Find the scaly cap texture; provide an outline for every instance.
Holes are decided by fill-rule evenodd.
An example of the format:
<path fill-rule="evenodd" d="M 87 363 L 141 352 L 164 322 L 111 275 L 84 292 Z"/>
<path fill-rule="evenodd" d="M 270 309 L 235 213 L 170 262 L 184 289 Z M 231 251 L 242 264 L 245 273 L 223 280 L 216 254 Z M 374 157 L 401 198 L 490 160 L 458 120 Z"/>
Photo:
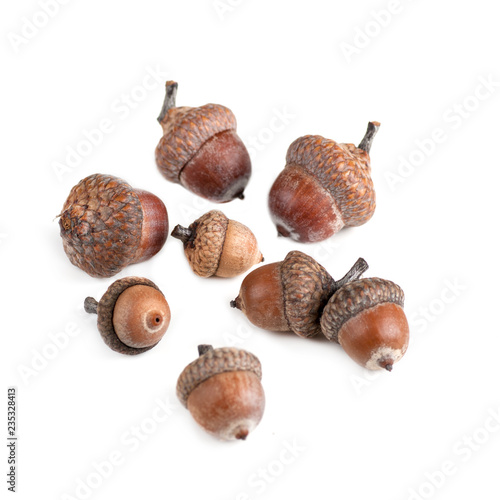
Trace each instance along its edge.
<path fill-rule="evenodd" d="M 177 396 L 182 404 L 187 408 L 187 401 L 191 392 L 204 381 L 213 376 L 224 372 L 243 371 L 249 371 L 254 373 L 260 380 L 262 376 L 261 364 L 258 358 L 251 353 L 244 350 L 231 347 L 222 347 L 224 348 L 211 349 L 200 356 L 186 367 L 179 377 L 177 384 Z"/>
<path fill-rule="evenodd" d="M 321 313 L 333 292 L 335 282 L 326 269 L 311 257 L 299 251 L 290 251 L 280 265 L 280 271 L 283 288 L 285 317 L 292 331 L 302 337 L 311 337 L 320 332 L 319 319 Z"/>
<path fill-rule="evenodd" d="M 185 108 L 173 108 L 169 110 L 161 122 L 165 129 L 165 133 L 161 139 L 156 149 L 156 161 L 158 166 L 167 179 L 173 182 L 180 183 L 179 177 L 182 170 L 208 139 L 217 134 L 229 130 L 236 130 L 236 119 L 232 111 L 222 105 L 212 104 L 207 104 L 201 107 Z M 173 123 L 168 123 L 171 118 Z"/>
<path fill-rule="evenodd" d="M 308 135 L 296 139 L 289 147 L 286 158 L 287 165 L 300 165 L 318 180 L 322 187 L 331 193 L 341 213 L 346 226 L 358 226 L 363 224 L 371 218 L 375 209 L 375 193 L 371 176 L 370 159 L 367 152 L 351 144 L 340 144 L 332 140 L 315 135 Z"/>
<path fill-rule="evenodd" d="M 71 191 L 63 207 L 59 222 L 64 250 L 73 264 L 95 277 L 109 277 L 114 275 L 133 261 L 141 240 L 143 212 L 139 198 L 132 187 L 125 181 L 111 175 L 95 174 L 80 181 Z"/>
<path fill-rule="evenodd" d="M 216 210 L 212 210 L 203 215 L 189 226 L 189 230 L 193 231 L 193 238 L 188 241 L 184 246 L 185 254 L 192 268 L 196 274 L 202 277 L 209 277 L 214 275 L 218 268 L 229 220 L 221 211 Z"/>
<path fill-rule="evenodd" d="M 320 321 L 322 332 L 328 340 L 338 342 L 338 334 L 343 324 L 363 310 L 377 305 L 381 303 L 394 303 L 402 307 L 404 306 L 404 292 L 399 286 L 391 281 L 379 278 L 365 278 L 350 282 L 340 288 L 331 298 L 325 307 Z"/>

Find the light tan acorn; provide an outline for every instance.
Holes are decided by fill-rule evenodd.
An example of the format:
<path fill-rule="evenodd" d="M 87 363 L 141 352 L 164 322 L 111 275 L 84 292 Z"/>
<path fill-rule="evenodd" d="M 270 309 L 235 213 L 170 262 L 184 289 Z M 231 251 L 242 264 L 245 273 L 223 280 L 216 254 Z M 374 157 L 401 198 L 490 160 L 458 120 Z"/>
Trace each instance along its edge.
<path fill-rule="evenodd" d="M 263 261 L 263 257 L 258 248 L 257 240 L 249 228 L 238 222 L 227 218 L 221 211 L 212 210 L 195 221 L 187 228 L 177 225 L 170 235 L 183 241 L 185 254 L 193 271 L 199 276 L 204 278 L 213 276 L 224 277 L 233 277 L 243 273 L 253 266 Z"/>
<path fill-rule="evenodd" d="M 260 363 L 257 357 L 245 350 L 234 348 L 219 348 L 215 349 L 210 345 L 198 345 L 199 357 L 185 368 L 177 380 L 177 395 L 182 404 L 188 409 L 198 424 L 211 434 L 222 440 L 245 439 L 248 435 L 258 424 L 262 418 L 265 406 L 265 397 L 261 382 L 262 372 Z"/>
<path fill-rule="evenodd" d="M 145 278 L 135 277 L 128 277 L 116 281 L 109 287 L 99 302 L 90 296 L 85 299 L 84 306 L 86 312 L 97 314 L 97 325 L 103 339 L 112 350 L 124 354 L 133 355 L 142 353 L 154 347 L 161 339 L 167 330 L 170 322 L 171 316 L 170 308 L 163 294 L 153 282 Z"/>
<path fill-rule="evenodd" d="M 409 340 L 409 328 L 407 319 L 403 309 L 404 303 L 404 294 L 402 289 L 393 282 L 379 278 L 364 278 L 345 284 L 333 295 L 324 309 L 320 322 L 322 331 L 327 339 L 339 343 L 350 357 L 366 368 L 373 370 L 380 369 L 392 370 L 393 366 L 406 352 Z"/>
<path fill-rule="evenodd" d="M 229 305 L 242 311 L 253 324 L 261 328 L 273 331 L 291 331 L 302 337 L 312 337 L 318 334 L 321 330 L 319 322 L 323 309 L 331 296 L 339 287 L 351 280 L 356 279 L 369 267 L 363 259 L 359 259 L 345 276 L 340 281 L 335 281 L 323 266 L 322 266 L 311 257 L 299 251 L 290 251 L 284 260 L 259 267 L 247 275 L 242 282 L 238 296 Z"/>
<path fill-rule="evenodd" d="M 271 218 L 277 227 L 279 235 L 288 237 L 301 242 L 318 242 L 330 237 L 342 228 L 362 225 L 372 217 L 375 209 L 375 193 L 371 176 L 371 170 L 369 153 L 373 139 L 380 126 L 379 122 L 370 122 L 365 136 L 357 148 L 352 144 L 342 144 L 317 135 L 308 135 L 299 138 L 292 143 L 287 151 L 285 168 L 278 176 L 271 188 L 268 201 Z"/>
<path fill-rule="evenodd" d="M 171 182 L 178 183 L 198 195 L 215 202 L 228 202 L 235 198 L 243 199 L 243 193 L 251 174 L 251 163 L 248 151 L 236 132 L 236 120 L 234 114 L 226 107 L 216 104 L 208 104 L 198 107 L 176 107 L 177 82 L 167 81 L 165 100 L 158 120 L 163 129 L 163 135 L 156 149 L 156 163 L 162 174 Z"/>
<path fill-rule="evenodd" d="M 80 181 L 71 191 L 63 207 L 59 220 L 60 232 L 65 252 L 72 263 L 93 277 L 109 277 L 115 275 L 128 265 L 146 260 L 155 255 L 163 246 L 168 236 L 168 214 L 165 206 L 159 198 L 144 190 L 134 189 L 124 180 L 110 175 L 94 174 Z"/>

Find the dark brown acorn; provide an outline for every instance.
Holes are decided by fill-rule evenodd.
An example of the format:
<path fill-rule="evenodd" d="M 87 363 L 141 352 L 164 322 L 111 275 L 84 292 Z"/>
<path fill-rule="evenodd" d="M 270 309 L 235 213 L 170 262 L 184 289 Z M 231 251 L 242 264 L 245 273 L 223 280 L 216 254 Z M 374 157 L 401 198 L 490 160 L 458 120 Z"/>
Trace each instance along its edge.
<path fill-rule="evenodd" d="M 116 281 L 109 287 L 99 302 L 90 296 L 85 299 L 84 306 L 86 312 L 97 314 L 97 323 L 99 331 L 105 342 L 112 350 L 125 354 L 132 355 L 139 354 L 152 348 L 160 341 L 168 328 L 171 317 L 170 308 L 163 294 L 153 282 L 147 279 L 138 277 L 128 277 Z"/>
<path fill-rule="evenodd" d="M 358 277 L 369 267 L 363 259 L 359 259 L 348 273 L 340 281 L 335 281 L 325 269 L 311 257 L 299 251 L 293 251 L 288 253 L 284 260 L 259 267 L 247 275 L 242 283 L 238 297 L 231 302 L 231 306 L 240 309 L 247 317 L 251 323 L 261 328 L 273 331 L 291 331 L 302 337 L 311 337 L 321 332 L 319 320 L 324 307 L 333 293 L 344 284 Z"/>
<path fill-rule="evenodd" d="M 265 404 L 265 395 L 260 381 L 262 376 L 261 365 L 256 356 L 244 350 L 235 348 L 220 348 L 214 349 L 209 345 L 199 345 L 199 357 L 185 368 L 179 377 L 177 384 L 177 395 L 182 404 L 188 409 L 197 423 L 210 433 L 222 440 L 245 439 L 248 435 L 259 423 L 263 415 Z"/>
<path fill-rule="evenodd" d="M 80 181 L 71 191 L 63 207 L 59 221 L 60 231 L 65 252 L 72 263 L 94 277 L 109 277 L 115 275 L 128 265 L 144 261 L 155 255 L 163 247 L 168 235 L 168 214 L 165 206 L 159 198 L 149 192 L 133 188 L 124 180 L 110 175 L 94 174 Z"/>
<path fill-rule="evenodd" d="M 248 151 L 236 132 L 236 120 L 234 114 L 227 108 L 221 105 L 209 104 L 199 107 L 176 107 L 177 82 L 166 81 L 166 97 L 158 120 L 163 129 L 163 135 L 156 149 L 156 162 L 161 172 L 169 181 L 180 184 L 197 195 L 215 202 L 228 202 L 235 198 L 243 198 L 243 193 L 251 174 L 251 163 Z"/>
<path fill-rule="evenodd" d="M 193 271 L 200 277 L 234 277 L 247 271 L 250 267 L 263 261 L 263 257 L 258 248 L 257 240 L 248 227 L 236 221 L 227 218 L 221 211 L 212 210 L 195 221 L 187 228 L 177 225 L 171 235 L 184 243 L 184 252 Z"/>
<path fill-rule="evenodd" d="M 269 208 L 272 220 L 276 224 L 279 236 L 287 236 L 299 242 L 317 242 L 327 239 L 344 227 L 364 225 L 372 216 L 375 209 L 375 193 L 372 180 L 369 153 L 373 139 L 380 125 L 378 122 L 370 122 L 365 137 L 357 148 L 352 144 L 343 144 L 315 135 L 308 135 L 297 139 L 289 147 L 286 158 L 286 165 L 275 181 L 269 193 Z"/>
<path fill-rule="evenodd" d="M 351 358 L 366 368 L 373 370 L 384 368 L 390 372 L 395 363 L 400 360 L 407 350 L 409 339 L 409 328 L 406 316 L 403 309 L 404 303 L 404 294 L 402 289 L 393 282 L 378 278 L 365 278 L 345 284 L 333 295 L 324 309 L 320 322 L 322 331 L 326 338 L 340 344 Z"/>

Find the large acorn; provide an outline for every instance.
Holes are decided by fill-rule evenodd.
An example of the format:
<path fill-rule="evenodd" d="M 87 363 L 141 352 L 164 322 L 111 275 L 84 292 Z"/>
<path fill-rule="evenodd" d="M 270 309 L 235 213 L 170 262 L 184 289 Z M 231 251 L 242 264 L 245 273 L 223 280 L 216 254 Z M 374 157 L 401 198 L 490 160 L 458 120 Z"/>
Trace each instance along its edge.
<path fill-rule="evenodd" d="M 407 350 L 409 339 L 409 328 L 406 316 L 403 309 L 404 303 L 404 294 L 402 289 L 391 281 L 379 278 L 364 278 L 345 284 L 333 295 L 324 309 L 320 322 L 322 331 L 326 338 L 340 344 L 350 357 L 366 368 L 373 370 L 384 368 L 390 372 L 395 363 L 400 360 Z"/>
<path fill-rule="evenodd" d="M 297 139 L 290 145 L 286 157 L 286 165 L 275 181 L 269 193 L 269 207 L 272 219 L 277 227 L 279 235 L 288 237 L 301 242 L 317 242 L 327 239 L 344 227 L 363 225 L 372 217 L 375 209 L 375 192 L 370 174 L 371 170 L 369 154 L 373 138 L 381 125 L 377 122 L 370 122 L 365 136 L 357 148 L 352 144 L 341 144 L 317 135 L 308 135 Z"/>
<path fill-rule="evenodd" d="M 128 277 L 116 281 L 109 287 L 99 302 L 90 296 L 85 299 L 84 306 L 86 312 L 97 314 L 97 326 L 105 343 L 113 350 L 122 354 L 135 355 L 146 351 L 154 347 L 161 339 L 169 326 L 171 315 L 169 306 L 162 292 L 153 282 L 145 278 L 135 277 Z"/>
<path fill-rule="evenodd" d="M 168 235 L 168 217 L 166 207 L 158 197 L 146 191 L 132 188 L 128 183 L 121 179 L 110 175 L 94 174 L 82 180 L 71 190 L 60 215 L 59 224 L 64 250 L 72 263 L 93 277 L 109 277 L 115 275 L 128 265 L 144 261 L 156 254 L 163 247 Z"/>
<path fill-rule="evenodd" d="M 262 372 L 260 362 L 256 356 L 244 350 L 230 347 L 213 349 L 211 345 L 198 345 L 199 357 L 185 368 L 179 377 L 177 384 L 177 395 L 182 404 L 189 410 L 193 417 L 206 431 L 222 440 L 246 439 L 248 435 L 258 424 L 262 418 L 265 406 L 265 397 L 261 382 Z"/>
<path fill-rule="evenodd" d="M 340 281 L 335 281 L 323 266 L 322 266 L 311 257 L 299 251 L 290 251 L 284 260 L 259 267 L 247 275 L 241 285 L 238 297 L 229 304 L 242 311 L 253 324 L 261 328 L 273 331 L 291 331 L 302 337 L 313 337 L 321 331 L 319 320 L 324 307 L 333 293 L 344 284 L 351 280 L 356 279 L 369 267 L 363 259 L 359 259 L 348 273 Z"/>
<path fill-rule="evenodd" d="M 156 149 L 156 162 L 162 174 L 171 182 L 178 183 L 198 195 L 215 202 L 228 202 L 235 198 L 243 198 L 243 193 L 251 174 L 251 163 L 248 151 L 236 132 L 236 120 L 234 114 L 226 107 L 216 104 L 208 104 L 198 107 L 176 107 L 176 95 L 178 84 L 167 80 L 165 100 L 158 120 L 163 129 L 163 135 Z"/>
<path fill-rule="evenodd" d="M 195 221 L 187 228 L 177 225 L 172 232 L 172 236 L 183 241 L 185 254 L 193 271 L 200 277 L 232 277 L 242 274 L 254 265 L 262 262 L 263 257 L 258 248 L 257 240 L 248 227 L 234 220 L 228 219 L 221 211 L 212 210 Z"/>

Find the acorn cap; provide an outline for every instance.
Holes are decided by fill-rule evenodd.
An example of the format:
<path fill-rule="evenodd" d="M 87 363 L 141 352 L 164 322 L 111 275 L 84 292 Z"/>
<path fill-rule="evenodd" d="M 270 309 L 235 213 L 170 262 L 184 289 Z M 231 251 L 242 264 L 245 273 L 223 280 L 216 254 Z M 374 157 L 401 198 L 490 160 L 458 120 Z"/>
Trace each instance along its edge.
<path fill-rule="evenodd" d="M 322 332 L 328 340 L 338 342 L 338 336 L 342 325 L 362 311 L 375 306 L 381 303 L 393 303 L 398 305 L 403 308 L 404 304 L 404 292 L 399 286 L 391 281 L 379 278 L 365 278 L 350 282 L 343 286 L 333 295 L 328 303 L 325 307 L 320 321 Z"/>
<path fill-rule="evenodd" d="M 184 244 L 185 254 L 192 268 L 196 274 L 202 277 L 209 277 L 214 275 L 218 269 L 224 243 L 229 222 L 229 220 L 221 211 L 215 210 L 211 210 L 189 225 L 188 230 L 191 234 L 189 238 Z M 175 237 L 175 233 L 171 234 Z"/>
<path fill-rule="evenodd" d="M 177 396 L 182 404 L 187 408 L 187 401 L 191 392 L 204 381 L 215 375 L 226 372 L 243 371 L 249 371 L 254 373 L 260 380 L 262 376 L 261 364 L 258 358 L 250 352 L 232 347 L 226 347 L 213 349 L 209 346 L 202 345 L 198 347 L 200 356 L 186 367 L 181 374 L 177 382 Z"/>
<path fill-rule="evenodd" d="M 127 277 L 118 280 L 111 284 L 100 300 L 97 305 L 97 323 L 98 329 L 105 343 L 113 350 L 122 354 L 135 355 L 151 349 L 156 345 L 140 348 L 129 347 L 120 340 L 115 332 L 113 325 L 113 313 L 116 302 L 121 293 L 131 286 L 140 285 L 150 286 L 161 292 L 161 290 L 151 281 L 145 278 L 137 277 Z M 89 313 L 89 302 L 94 299 L 88 298 L 85 302 L 85 308 Z"/>
<path fill-rule="evenodd" d="M 359 147 L 349 144 L 341 144 L 317 135 L 309 135 L 298 138 L 290 146 L 287 152 L 286 161 L 288 166 L 299 165 L 317 179 L 321 186 L 331 193 L 340 212 L 345 226 L 358 226 L 363 224 L 371 218 L 375 209 L 375 193 L 373 183 L 370 175 L 371 171 L 369 152 L 372 140 L 380 124 L 376 122 L 370 122 L 367 134 Z"/>
<path fill-rule="evenodd" d="M 195 156 L 205 142 L 215 135 L 228 130 L 236 130 L 236 119 L 232 111 L 224 106 L 216 104 L 208 104 L 198 107 L 175 107 L 175 101 L 177 86 L 176 82 L 169 81 L 166 85 L 167 90 L 163 108 L 158 120 L 165 131 L 156 149 L 156 163 L 167 179 L 173 182 L 180 183 L 180 174 L 185 165 Z"/>
<path fill-rule="evenodd" d="M 335 289 L 335 281 L 330 275 L 327 270 L 311 257 L 299 251 L 290 251 L 281 264 L 280 270 L 283 289 L 285 316 L 291 330 L 296 334 L 302 337 L 312 337 L 321 331 L 318 320 L 323 309 Z"/>
<path fill-rule="evenodd" d="M 64 250 L 73 264 L 95 277 L 112 276 L 134 261 L 141 239 L 143 220 L 143 211 L 139 197 L 128 183 L 121 179 L 110 175 L 94 174 L 80 181 L 71 191 L 63 207 L 59 222 Z"/>

